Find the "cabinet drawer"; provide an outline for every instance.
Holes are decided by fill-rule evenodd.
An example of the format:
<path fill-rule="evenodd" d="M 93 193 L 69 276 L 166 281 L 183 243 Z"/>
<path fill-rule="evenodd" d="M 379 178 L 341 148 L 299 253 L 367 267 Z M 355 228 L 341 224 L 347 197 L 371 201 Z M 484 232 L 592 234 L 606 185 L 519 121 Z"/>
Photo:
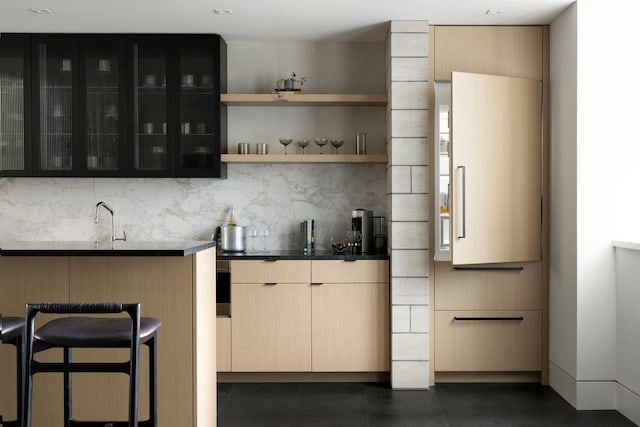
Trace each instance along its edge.
<path fill-rule="evenodd" d="M 332 260 L 327 260 L 323 261 L 311 261 L 311 281 L 319 283 L 387 283 L 389 280 L 389 264 L 387 260 L 358 260 L 354 261 Z"/>
<path fill-rule="evenodd" d="M 541 262 L 529 262 L 518 264 L 522 266 L 524 270 L 503 270 L 499 271 L 489 270 L 454 270 L 451 263 L 435 262 L 434 283 L 435 310 L 540 310 L 542 306 L 542 289 Z"/>
<path fill-rule="evenodd" d="M 300 260 L 279 260 L 275 261 L 253 260 L 244 260 L 240 261 L 231 261 L 231 283 L 309 283 L 311 274 L 310 261 Z"/>
<path fill-rule="evenodd" d="M 542 371 L 542 330 L 541 311 L 435 311 L 435 371 Z M 518 318 L 522 316 L 522 320 L 506 320 L 506 318 Z M 463 319 L 480 318 L 485 320 L 465 320 Z M 499 318 L 502 320 L 488 320 L 488 318 Z"/>

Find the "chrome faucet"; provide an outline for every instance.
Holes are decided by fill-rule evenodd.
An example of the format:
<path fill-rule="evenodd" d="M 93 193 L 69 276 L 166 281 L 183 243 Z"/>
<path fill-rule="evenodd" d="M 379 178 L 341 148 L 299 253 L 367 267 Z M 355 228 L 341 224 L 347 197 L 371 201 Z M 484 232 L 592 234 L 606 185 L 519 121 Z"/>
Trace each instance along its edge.
<path fill-rule="evenodd" d="M 127 231 L 123 230 L 123 237 L 116 237 L 115 230 L 114 216 L 114 212 L 112 208 L 108 206 L 105 202 L 101 201 L 96 204 L 95 211 L 95 216 L 94 221 L 96 224 L 99 223 L 99 216 L 100 206 L 106 210 L 110 213 L 111 217 L 111 241 L 126 241 L 126 232 Z"/>

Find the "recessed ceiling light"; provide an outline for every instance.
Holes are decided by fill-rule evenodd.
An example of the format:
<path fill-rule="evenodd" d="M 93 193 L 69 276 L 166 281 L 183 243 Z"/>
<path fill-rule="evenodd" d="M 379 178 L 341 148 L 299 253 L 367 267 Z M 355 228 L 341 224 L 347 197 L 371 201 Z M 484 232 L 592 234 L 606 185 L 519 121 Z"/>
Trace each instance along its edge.
<path fill-rule="evenodd" d="M 503 11 L 502 10 L 492 9 L 488 9 L 487 11 L 486 9 L 485 15 L 493 15 L 493 16 L 502 14 Z"/>
<path fill-rule="evenodd" d="M 229 15 L 233 14 L 233 11 L 230 9 L 213 9 L 213 11 L 215 14 L 222 15 Z"/>
<path fill-rule="evenodd" d="M 36 14 L 52 14 L 54 13 L 53 10 L 52 10 L 48 8 L 29 8 L 29 11 Z"/>

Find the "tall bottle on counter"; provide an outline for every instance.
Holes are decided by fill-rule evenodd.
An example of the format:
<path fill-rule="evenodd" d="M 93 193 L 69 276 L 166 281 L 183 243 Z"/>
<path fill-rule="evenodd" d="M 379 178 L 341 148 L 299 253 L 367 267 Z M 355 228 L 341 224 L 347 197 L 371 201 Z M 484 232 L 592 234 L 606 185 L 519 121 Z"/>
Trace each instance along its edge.
<path fill-rule="evenodd" d="M 312 219 L 307 219 L 300 224 L 301 230 L 301 242 L 302 252 L 306 255 L 312 255 L 315 251 L 315 221 Z"/>

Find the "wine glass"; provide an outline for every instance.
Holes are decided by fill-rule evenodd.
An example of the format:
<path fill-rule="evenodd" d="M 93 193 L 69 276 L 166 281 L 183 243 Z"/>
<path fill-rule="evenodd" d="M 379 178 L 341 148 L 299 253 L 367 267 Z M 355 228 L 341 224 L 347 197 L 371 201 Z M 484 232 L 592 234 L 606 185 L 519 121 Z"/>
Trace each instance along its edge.
<path fill-rule="evenodd" d="M 308 140 L 299 140 L 296 142 L 298 146 L 302 149 L 302 154 L 304 154 L 304 149 L 309 145 L 310 141 Z"/>
<path fill-rule="evenodd" d="M 290 138 L 280 138 L 279 141 L 284 147 L 285 152 L 284 153 L 286 156 L 287 152 L 287 147 L 290 143 L 291 145 L 292 139 Z"/>
<path fill-rule="evenodd" d="M 263 245 L 263 252 L 266 252 L 266 237 L 270 236 L 269 235 L 269 229 L 267 228 L 263 228 L 265 229 L 261 229 L 258 231 L 258 235 L 261 237 Z"/>
<path fill-rule="evenodd" d="M 328 139 L 326 138 L 316 138 L 314 143 L 320 147 L 320 154 L 322 154 L 322 147 L 328 143 Z"/>
<path fill-rule="evenodd" d="M 338 150 L 344 143 L 344 139 L 338 138 L 336 139 L 331 139 L 330 142 L 333 147 L 335 147 L 336 151 L 336 154 L 338 154 Z"/>
<path fill-rule="evenodd" d="M 254 253 L 256 252 L 255 247 L 255 238 L 259 237 L 258 236 L 258 231 L 255 227 L 251 227 L 253 228 L 250 228 L 248 234 L 250 238 L 251 242 L 251 252 Z"/>

